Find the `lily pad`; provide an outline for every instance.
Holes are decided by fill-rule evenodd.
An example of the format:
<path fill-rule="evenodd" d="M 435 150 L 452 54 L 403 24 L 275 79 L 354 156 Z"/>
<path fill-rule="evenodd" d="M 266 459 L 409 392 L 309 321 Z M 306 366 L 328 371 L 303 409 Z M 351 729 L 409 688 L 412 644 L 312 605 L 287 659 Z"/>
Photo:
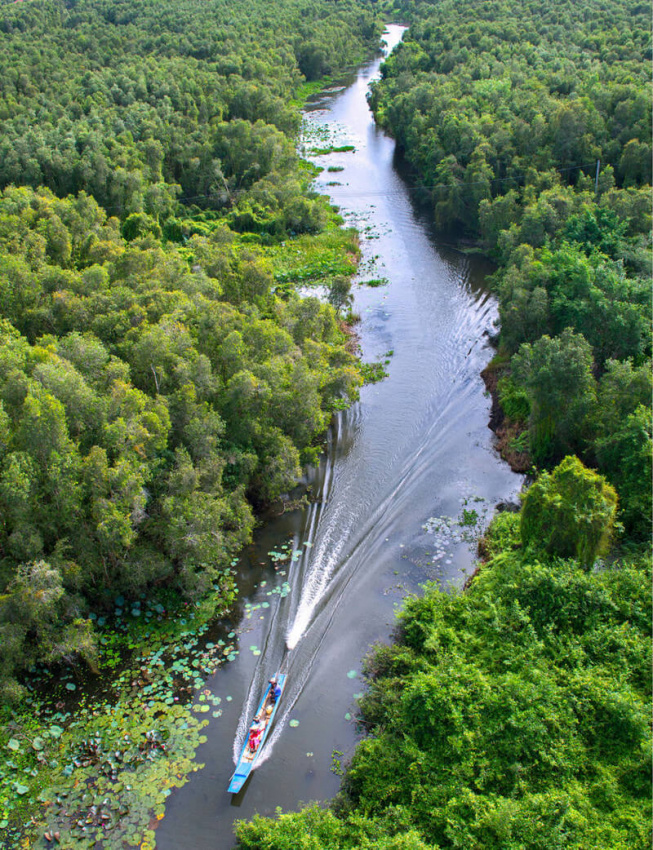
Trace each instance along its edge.
<path fill-rule="evenodd" d="M 67 682 L 65 687 L 70 691 L 72 691 L 76 690 L 76 686 L 75 683 L 71 682 Z"/>
<path fill-rule="evenodd" d="M 298 726 L 299 726 L 299 721 L 295 719 L 293 719 L 289 721 L 289 726 L 294 728 Z"/>
<path fill-rule="evenodd" d="M 351 670 L 347 673 L 347 677 L 351 679 L 355 678 L 358 674 L 356 670 Z"/>

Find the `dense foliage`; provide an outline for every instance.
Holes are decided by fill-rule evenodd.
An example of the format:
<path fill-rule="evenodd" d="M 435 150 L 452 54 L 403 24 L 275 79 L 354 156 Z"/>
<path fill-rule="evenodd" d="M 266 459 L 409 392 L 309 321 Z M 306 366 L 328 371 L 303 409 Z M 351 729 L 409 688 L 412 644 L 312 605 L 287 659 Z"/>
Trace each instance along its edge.
<path fill-rule="evenodd" d="M 333 307 L 313 298 L 299 299 L 293 284 L 321 277 L 336 308 L 346 306 L 357 242 L 338 228 L 329 208 L 306 188 L 311 174 L 294 152 L 302 85 L 359 60 L 375 46 L 380 27 L 365 0 L 109 2 L 105 0 L 0 2 L 0 688 L 3 699 L 19 696 L 18 674 L 28 664 L 96 655 L 89 609 L 164 584 L 191 597 L 213 587 L 230 599 L 230 561 L 251 533 L 254 503 L 274 498 L 292 486 L 302 462 L 312 459 L 331 412 L 355 396 L 361 377 Z M 498 394 L 508 416 L 527 427 L 532 458 L 546 467 L 575 452 L 611 482 L 569 457 L 533 485 L 521 515 L 501 514 L 484 543 L 490 560 L 465 594 L 444 594 L 434 587 L 405 603 L 395 644 L 372 653 L 361 718 L 370 734 L 357 750 L 336 805 L 239 826 L 242 848 L 421 850 L 438 847 L 639 848 L 650 846 L 650 568 L 632 556 L 589 570 L 622 521 L 630 535 L 647 535 L 651 510 L 650 311 L 648 292 L 651 176 L 648 9 L 634 0 L 537 3 L 513 0 L 425 3 L 396 0 L 394 8 L 414 21 L 405 43 L 390 59 L 371 99 L 379 122 L 393 132 L 441 228 L 473 238 L 496 258 L 502 329 Z M 6 744 L 27 771 L 29 763 L 18 739 Z"/>
<path fill-rule="evenodd" d="M 378 121 L 392 132 L 418 183 L 416 192 L 430 202 L 437 227 L 473 238 L 500 263 L 495 283 L 500 302 L 499 397 L 508 416 L 527 428 L 532 459 L 539 466 L 550 466 L 572 451 L 605 474 L 620 494 L 621 518 L 630 534 L 648 538 L 651 518 L 650 322 L 651 148 L 650 48 L 651 30 L 649 10 L 635 0 L 575 4 L 498 1 L 494 2 L 398 4 L 413 22 L 403 42 L 384 65 L 384 79 L 373 89 L 372 104 Z"/>
<path fill-rule="evenodd" d="M 485 541 L 491 557 L 464 594 L 452 594 L 430 585 L 423 596 L 405 601 L 394 645 L 375 649 L 367 662 L 370 686 L 360 705 L 367 736 L 357 747 L 339 799 L 328 811 L 315 805 L 297 814 L 283 814 L 275 821 L 260 818 L 238 825 L 239 847 L 273 850 L 364 847 L 403 850 L 435 848 L 496 848 L 642 850 L 650 845 L 650 563 L 624 560 L 596 572 L 583 572 L 578 562 L 549 555 L 532 540 L 526 550 L 519 547 L 525 519 L 516 514 L 500 514 Z"/>
<path fill-rule="evenodd" d="M 238 825 L 239 846 L 251 850 L 339 848 L 453 848 L 645 850 L 651 843 L 650 695 L 651 581 L 649 557 L 609 555 L 608 565 L 596 561 L 620 533 L 627 547 L 651 532 L 650 238 L 650 10 L 633 0 L 537 3 L 508 0 L 430 3 L 397 0 L 392 7 L 411 21 L 411 29 L 387 63 L 370 99 L 379 123 L 392 132 L 412 174 L 416 196 L 429 203 L 437 228 L 474 241 L 497 260 L 501 323 L 500 349 L 494 364 L 496 392 L 506 416 L 525 431 L 533 461 L 545 471 L 529 489 L 520 514 L 499 514 L 482 544 L 486 562 L 464 593 L 443 592 L 434 584 L 404 604 L 394 645 L 373 650 L 368 663 L 370 686 L 361 703 L 361 721 L 368 735 L 357 748 L 335 804 Z"/>
<path fill-rule="evenodd" d="M 29 4 L 4 4 L 0 18 L 0 184 L 46 185 L 60 196 L 86 190 L 111 214 L 147 213 L 160 223 L 174 216 L 176 197 L 213 210 L 233 208 L 240 190 L 269 177 L 258 189 L 256 203 L 262 208 L 288 206 L 289 194 L 301 206 L 296 184 L 281 166 L 293 155 L 293 146 L 284 135 L 298 130 L 299 115 L 291 102 L 303 78 L 316 79 L 363 58 L 378 38 L 379 29 L 372 14 L 359 3 L 308 2 L 304 0 L 240 3 L 229 0 L 180 0 L 169 5 L 158 0 L 133 2 L 35 0 Z"/>
<path fill-rule="evenodd" d="M 332 411 L 355 397 L 362 378 L 335 309 L 315 298 L 300 299 L 293 285 L 317 277 L 334 292 L 347 286 L 358 254 L 355 234 L 342 230 L 327 203 L 308 189 L 312 172 L 297 156 L 298 105 L 305 82 L 348 66 L 376 49 L 380 25 L 365 4 L 281 0 L 277 3 L 195 2 L 34 2 L 0 6 L 0 416 L 0 689 L 6 698 L 19 693 L 15 675 L 37 660 L 49 663 L 81 653 L 91 661 L 95 652 L 88 605 L 98 610 L 121 594 L 131 598 L 163 582 L 193 596 L 213 587 L 230 598 L 230 561 L 249 538 L 254 520 L 252 505 L 286 493 L 298 477 L 301 464 L 315 459 Z"/>

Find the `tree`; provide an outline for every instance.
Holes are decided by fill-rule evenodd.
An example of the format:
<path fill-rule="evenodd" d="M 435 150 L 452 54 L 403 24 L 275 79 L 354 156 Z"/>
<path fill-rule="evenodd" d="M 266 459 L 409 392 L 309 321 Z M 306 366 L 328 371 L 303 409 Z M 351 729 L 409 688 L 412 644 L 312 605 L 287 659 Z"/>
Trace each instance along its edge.
<path fill-rule="evenodd" d="M 560 457 L 566 452 L 584 449 L 587 440 L 589 418 L 596 402 L 596 383 L 592 373 L 592 349 L 582 335 L 566 329 L 561 335 L 552 339 L 546 335 L 532 344 L 524 344 L 511 360 L 514 378 L 527 389 L 531 400 L 531 412 L 529 428 L 532 455 L 537 463 L 547 463 Z"/>
<path fill-rule="evenodd" d="M 350 306 L 353 301 L 353 297 L 351 293 L 351 282 L 347 277 L 341 276 L 336 276 L 329 285 L 328 299 L 338 314 L 344 308 Z"/>
<path fill-rule="evenodd" d="M 652 465 L 653 447 L 650 405 L 641 405 L 625 417 L 619 425 L 607 435 L 596 439 L 594 445 L 598 462 L 601 469 L 618 491 L 621 504 L 621 517 L 628 531 L 641 540 L 649 540 L 651 532 L 652 502 L 651 485 L 653 469 Z"/>
<path fill-rule="evenodd" d="M 562 557 L 576 557 L 585 569 L 590 569 L 596 558 L 607 551 L 613 534 L 617 508 L 617 493 L 604 477 L 585 467 L 577 457 L 568 456 L 550 473 L 543 473 L 527 492 L 521 512 L 521 533 L 523 544 Z"/>
<path fill-rule="evenodd" d="M 6 697 L 19 696 L 21 692 L 13 677 L 15 673 L 37 660 L 49 663 L 62 660 L 70 661 L 80 655 L 93 665 L 96 652 L 90 621 L 81 617 L 79 602 L 65 594 L 61 573 L 57 568 L 43 560 L 39 560 L 20 565 L 6 595 L 0 596 L 0 635 L 3 645 L 2 661 L 0 668 L 0 694 Z"/>

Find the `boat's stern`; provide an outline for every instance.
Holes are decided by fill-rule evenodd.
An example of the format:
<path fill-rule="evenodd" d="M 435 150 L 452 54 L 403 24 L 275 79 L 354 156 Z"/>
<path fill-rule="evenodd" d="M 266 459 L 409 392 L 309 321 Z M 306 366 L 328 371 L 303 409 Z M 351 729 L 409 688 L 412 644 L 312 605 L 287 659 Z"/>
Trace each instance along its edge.
<path fill-rule="evenodd" d="M 228 788 L 228 792 L 233 793 L 238 793 L 244 785 L 248 777 L 252 767 L 248 765 L 246 771 L 239 771 L 238 768 L 232 777 Z"/>

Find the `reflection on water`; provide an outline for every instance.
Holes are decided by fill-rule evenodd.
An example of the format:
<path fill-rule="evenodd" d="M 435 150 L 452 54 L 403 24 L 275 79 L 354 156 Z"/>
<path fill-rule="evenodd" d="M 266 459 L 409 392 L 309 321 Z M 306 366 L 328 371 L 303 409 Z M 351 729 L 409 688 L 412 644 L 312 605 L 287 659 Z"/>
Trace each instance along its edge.
<path fill-rule="evenodd" d="M 487 340 L 497 316 L 495 303 L 482 287 L 486 265 L 435 245 L 393 164 L 394 142 L 374 126 L 365 98 L 370 81 L 379 73 L 380 59 L 365 67 L 347 88 L 323 95 L 308 113 L 309 123 L 332 131 L 338 144 L 353 144 L 356 151 L 319 157 L 325 169 L 317 184 L 364 235 L 361 279 L 388 278 L 387 286 L 356 288 L 355 311 L 361 314 L 360 336 L 365 360 L 389 359 L 389 378 L 363 389 L 360 403 L 336 418 L 322 462 L 311 478 L 313 502 L 307 508 L 267 522 L 239 564 L 242 612 L 239 659 L 222 668 L 208 685 L 223 698 L 224 714 L 209 725 L 199 758 L 206 766 L 170 797 L 157 837 L 158 848 L 227 848 L 233 846 L 232 823 L 237 818 L 297 808 L 301 802 L 329 799 L 337 791 L 339 780 L 331 771 L 333 749 L 350 754 L 356 741 L 355 696 L 364 686 L 359 676 L 363 657 L 372 642 L 389 638 L 396 603 L 428 579 L 461 586 L 473 557 L 468 544 L 451 542 L 441 553 L 423 526 L 430 516 L 459 516 L 464 499 L 475 498 L 490 509 L 497 502 L 514 498 L 521 481 L 495 455 L 487 425 L 489 406 L 479 374 L 491 355 Z M 283 664 L 289 676 L 277 719 L 257 769 L 243 792 L 232 800 L 226 789 L 234 761 L 266 681 Z M 291 559 L 271 565 L 267 553 L 285 542 L 292 542 Z M 389 49 L 401 38 L 402 27 L 389 27 Z M 335 187 L 326 166 L 342 167 Z"/>

